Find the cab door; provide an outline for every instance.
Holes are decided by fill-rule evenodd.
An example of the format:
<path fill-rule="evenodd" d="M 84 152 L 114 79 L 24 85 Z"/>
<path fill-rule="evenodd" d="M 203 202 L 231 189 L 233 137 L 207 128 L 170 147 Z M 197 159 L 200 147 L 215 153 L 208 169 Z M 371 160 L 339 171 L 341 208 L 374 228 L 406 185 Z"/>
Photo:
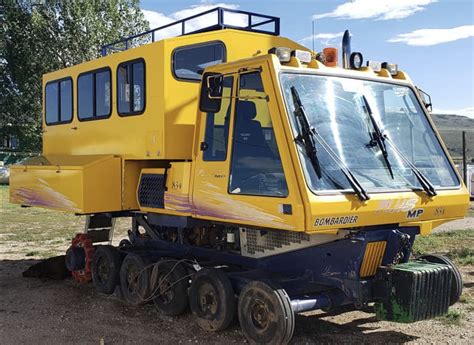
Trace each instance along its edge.
<path fill-rule="evenodd" d="M 224 76 L 221 108 L 219 112 L 203 114 L 200 125 L 199 150 L 196 157 L 192 199 L 194 216 L 242 225 L 293 230 L 303 230 L 304 215 L 286 142 L 281 120 L 276 103 L 271 105 L 271 99 L 275 100 L 275 93 L 266 91 L 273 88 L 269 78 L 264 85 L 265 71 L 260 68 L 245 68 L 246 73 L 237 73 Z"/>

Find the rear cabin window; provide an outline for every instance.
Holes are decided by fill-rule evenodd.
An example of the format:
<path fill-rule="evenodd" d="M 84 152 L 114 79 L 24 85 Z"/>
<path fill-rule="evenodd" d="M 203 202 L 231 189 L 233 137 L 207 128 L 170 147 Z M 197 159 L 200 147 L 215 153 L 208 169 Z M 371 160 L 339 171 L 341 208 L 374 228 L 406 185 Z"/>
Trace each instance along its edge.
<path fill-rule="evenodd" d="M 215 42 L 211 43 L 177 48 L 173 54 L 173 72 L 176 78 L 182 80 L 199 81 L 205 68 L 214 65 L 225 62 L 226 58 L 226 52 L 224 44 L 221 42 Z"/>
<path fill-rule="evenodd" d="M 68 123 L 72 121 L 72 115 L 73 111 L 72 106 L 72 78 L 67 78 L 62 80 L 54 81 L 47 83 L 45 90 L 45 120 L 47 125 L 59 124 L 64 123 Z"/>
<path fill-rule="evenodd" d="M 144 113 L 145 103 L 145 64 L 143 59 L 127 62 L 120 64 L 117 70 L 117 85 L 118 112 L 120 116 L 137 115 Z"/>
<path fill-rule="evenodd" d="M 109 117 L 111 113 L 111 74 L 110 69 L 107 68 L 81 74 L 78 79 L 78 116 L 79 120 L 91 120 L 105 118 Z"/>

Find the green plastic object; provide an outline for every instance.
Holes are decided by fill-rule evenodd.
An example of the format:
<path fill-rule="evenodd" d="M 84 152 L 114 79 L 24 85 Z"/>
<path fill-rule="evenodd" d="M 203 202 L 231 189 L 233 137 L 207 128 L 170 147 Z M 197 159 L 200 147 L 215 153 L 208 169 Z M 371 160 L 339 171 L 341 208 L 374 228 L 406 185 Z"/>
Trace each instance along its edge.
<path fill-rule="evenodd" d="M 409 323 L 432 318 L 443 315 L 448 311 L 450 299 L 450 291 L 452 275 L 450 267 L 447 265 L 434 263 L 429 263 L 425 261 L 413 261 L 389 267 L 382 267 L 378 273 L 374 285 L 374 289 L 380 297 L 374 306 L 375 312 L 378 319 L 396 322 Z"/>

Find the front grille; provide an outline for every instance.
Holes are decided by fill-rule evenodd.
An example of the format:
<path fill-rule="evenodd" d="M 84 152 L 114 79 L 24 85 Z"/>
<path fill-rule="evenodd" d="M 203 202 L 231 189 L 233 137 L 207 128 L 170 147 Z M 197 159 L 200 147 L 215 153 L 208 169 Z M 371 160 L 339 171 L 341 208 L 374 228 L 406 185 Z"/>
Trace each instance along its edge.
<path fill-rule="evenodd" d="M 384 320 L 400 322 L 412 322 L 432 318 L 443 315 L 448 312 L 451 285 L 452 279 L 452 273 L 448 265 L 429 263 L 418 261 L 411 262 L 397 265 L 392 268 L 384 267 L 377 273 L 377 281 L 375 290 L 380 294 L 382 287 L 384 296 L 379 302 L 375 303 L 375 310 L 378 318 Z"/>
<path fill-rule="evenodd" d="M 366 247 L 364 258 L 361 265 L 360 272 L 360 276 L 361 278 L 373 276 L 376 274 L 377 268 L 381 265 L 382 261 L 385 251 L 386 245 L 386 241 L 380 241 L 376 242 L 369 242 Z"/>
<path fill-rule="evenodd" d="M 140 207 L 159 208 L 164 208 L 165 181 L 165 174 L 142 174 L 138 190 L 138 199 Z"/>

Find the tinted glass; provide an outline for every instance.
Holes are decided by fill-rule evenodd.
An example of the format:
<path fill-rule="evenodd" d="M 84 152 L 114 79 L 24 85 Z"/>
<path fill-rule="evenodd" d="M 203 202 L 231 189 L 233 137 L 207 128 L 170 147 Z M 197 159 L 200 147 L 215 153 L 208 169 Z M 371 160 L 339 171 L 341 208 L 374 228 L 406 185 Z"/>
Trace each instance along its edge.
<path fill-rule="evenodd" d="M 118 68 L 117 76 L 118 78 L 118 109 L 119 113 L 130 113 L 130 75 L 129 70 L 127 65 L 123 65 Z"/>
<path fill-rule="evenodd" d="M 72 120 L 72 80 L 65 80 L 60 82 L 60 122 L 68 122 Z"/>
<path fill-rule="evenodd" d="M 288 190 L 276 141 L 273 129 L 272 122 L 264 92 L 260 73 L 241 74 L 240 81 L 239 100 L 237 101 L 234 119 L 234 127 L 233 146 L 229 192 L 237 194 L 245 194 L 271 196 L 288 196 Z"/>
<path fill-rule="evenodd" d="M 95 85 L 96 101 L 96 111 L 95 116 L 99 117 L 106 116 L 110 115 L 111 109 L 111 99 L 110 76 L 110 71 L 105 71 L 97 72 L 95 75 L 96 80 L 95 81 L 96 87 Z"/>
<path fill-rule="evenodd" d="M 134 84 L 133 91 L 134 89 L 133 96 L 133 112 L 141 112 L 144 108 L 144 66 L 142 62 L 132 64 L 133 72 L 133 86 Z"/>
<path fill-rule="evenodd" d="M 221 62 L 225 61 L 225 46 L 221 43 L 213 43 L 199 46 L 180 48 L 175 51 L 173 58 L 173 66 L 175 75 L 177 78 L 191 80 L 200 80 L 202 73 L 206 67 L 221 63 Z"/>
<path fill-rule="evenodd" d="M 88 119 L 94 117 L 93 100 L 93 73 L 89 73 L 91 74 L 81 75 L 78 79 L 78 119 Z"/>
<path fill-rule="evenodd" d="M 206 123 L 205 142 L 207 146 L 203 153 L 203 161 L 226 161 L 229 126 L 231 111 L 231 101 L 233 77 L 226 77 L 224 80 L 224 86 L 223 88 L 221 108 L 218 113 L 207 113 Z"/>
<path fill-rule="evenodd" d="M 45 112 L 46 124 L 50 124 L 59 122 L 58 104 L 59 100 L 58 95 L 59 92 L 58 87 L 58 83 L 50 83 L 46 85 L 45 96 Z"/>
<path fill-rule="evenodd" d="M 118 106 L 119 114 L 124 115 L 130 115 L 139 114 L 144 111 L 145 103 L 145 64 L 140 60 L 139 62 L 133 62 L 121 64 L 117 71 L 118 86 L 117 90 L 118 96 Z"/>

